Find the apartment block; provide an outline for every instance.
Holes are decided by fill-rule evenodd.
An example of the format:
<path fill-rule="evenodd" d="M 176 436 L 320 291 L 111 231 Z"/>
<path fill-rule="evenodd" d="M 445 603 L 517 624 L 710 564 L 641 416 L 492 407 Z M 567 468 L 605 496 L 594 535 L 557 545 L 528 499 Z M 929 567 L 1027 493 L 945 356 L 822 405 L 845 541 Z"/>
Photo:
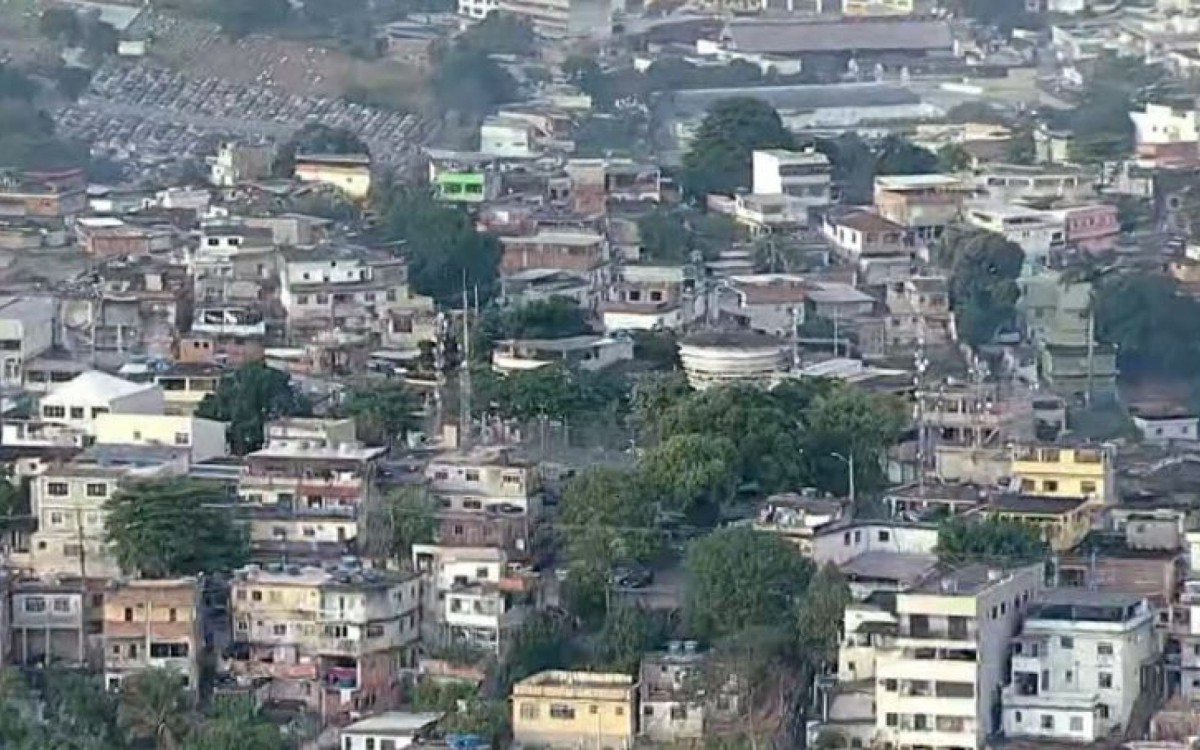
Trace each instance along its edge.
<path fill-rule="evenodd" d="M 187 448 L 140 446 L 96 445 L 68 462 L 50 465 L 31 483 L 31 510 L 36 523 L 27 558 L 20 562 L 39 575 L 65 575 L 107 579 L 121 573 L 105 535 L 105 503 L 127 483 L 142 480 L 157 480 L 186 475 L 189 465 Z"/>
<path fill-rule="evenodd" d="M 1007 679 L 1009 640 L 1017 629 L 1022 614 L 1039 589 L 1042 575 L 1040 565 L 1001 571 L 980 564 L 935 572 L 894 597 L 894 609 L 861 611 L 853 607 L 847 610 L 846 641 L 839 659 L 839 678 L 849 681 L 873 677 L 875 712 L 873 733 L 864 739 L 903 747 L 984 749 L 987 737 L 998 731 L 999 691 Z"/>
<path fill-rule="evenodd" d="M 44 578 L 20 578 L 11 580 L 8 587 L 10 595 L 10 639 L 12 663 L 18 666 L 42 666 L 54 663 L 72 666 L 99 667 L 102 642 L 103 591 L 76 578 L 48 577 Z"/>
<path fill-rule="evenodd" d="M 290 559 L 312 562 L 335 560 L 351 550 L 350 546 L 357 538 L 366 503 L 374 496 L 377 465 L 386 448 L 365 446 L 353 439 L 353 420 L 289 419 L 267 425 L 265 447 L 246 456 L 237 490 L 249 517 L 252 552 L 259 559 L 278 559 L 280 555 L 288 555 Z"/>
<path fill-rule="evenodd" d="M 26 363 L 50 349 L 53 345 L 56 321 L 56 301 L 49 297 L 12 297 L 0 299 L 0 384 L 6 387 L 22 385 L 23 368 Z"/>
<path fill-rule="evenodd" d="M 911 239 L 920 244 L 926 244 L 939 237 L 946 227 L 960 218 L 964 200 L 970 192 L 969 187 L 960 178 L 949 175 L 935 174 L 919 174 L 915 175 L 893 175 L 876 177 L 874 184 L 874 206 L 880 216 L 903 227 Z"/>
<path fill-rule="evenodd" d="M 121 581 L 113 584 L 105 591 L 103 614 L 103 645 L 105 684 L 110 689 L 118 689 L 127 677 L 140 671 L 162 668 L 177 671 L 183 678 L 185 687 L 194 691 L 199 689 L 201 652 L 203 648 L 202 627 L 202 580 L 192 577 L 174 579 Z"/>
<path fill-rule="evenodd" d="M 463 644 L 497 655 L 503 654 L 528 612 L 532 587 L 527 577 L 518 574 L 503 549 L 488 547 L 455 547 L 422 544 L 414 546 L 412 551 L 414 567 L 423 575 L 423 639 L 427 646 Z"/>
<path fill-rule="evenodd" d="M 639 671 L 639 735 L 653 742 L 671 743 L 683 741 L 696 741 L 703 737 L 708 700 L 700 683 L 705 667 L 705 656 L 699 652 L 695 641 L 669 642 L 667 651 L 647 654 L 642 660 Z"/>
<path fill-rule="evenodd" d="M 1043 445 L 1021 445 L 1013 448 L 1011 456 L 1011 487 L 1023 494 L 1047 497 L 1086 498 L 1091 505 L 1113 505 L 1116 501 L 1116 486 L 1114 473 L 1115 451 L 1111 445 L 1075 446 Z"/>
<path fill-rule="evenodd" d="M 236 572 L 231 587 L 233 638 L 226 666 L 235 676 L 270 678 L 268 693 L 272 700 L 296 700 L 327 717 L 394 705 L 399 700 L 397 676 L 405 669 L 415 668 L 420 624 L 420 579 L 417 573 L 402 573 L 362 568 L 354 557 L 335 568 L 250 565 Z"/>
<path fill-rule="evenodd" d="M 531 676 L 515 684 L 511 691 L 513 741 L 517 748 L 539 747 L 565 750 L 594 749 L 627 750 L 633 746 L 637 727 L 637 685 L 633 677 L 626 674 L 574 671 L 549 670 Z"/>
<path fill-rule="evenodd" d="M 514 557 L 527 557 L 530 553 L 533 533 L 542 513 L 543 495 L 541 481 L 535 466 L 508 449 L 489 449 L 443 454 L 430 461 L 425 472 L 430 490 L 438 503 L 438 543 L 445 546 L 477 546 L 502 548 Z"/>
<path fill-rule="evenodd" d="M 755 150 L 752 155 L 752 177 L 753 193 L 764 195 L 785 195 L 799 200 L 809 207 L 825 206 L 832 202 L 832 168 L 826 155 L 813 151 L 792 151 L 781 149 Z"/>
<path fill-rule="evenodd" d="M 94 422 L 100 415 L 113 413 L 134 414 L 164 414 L 165 402 L 162 390 L 153 384 L 133 382 L 95 370 L 91 370 L 81 374 L 69 381 L 51 389 L 39 400 L 38 413 L 42 421 L 68 426 L 88 435 L 94 435 Z"/>
<path fill-rule="evenodd" d="M 1142 691 L 1152 689 L 1151 680 L 1156 679 L 1151 669 L 1158 659 L 1158 644 L 1154 629 L 1154 615 L 1148 602 L 1136 596 L 1081 589 L 1057 589 L 1041 592 L 1030 605 L 1020 634 L 1012 641 L 1011 682 L 1003 691 L 1003 729 L 1008 737 L 1027 737 L 1045 740 L 1096 742 L 1127 726 Z"/>

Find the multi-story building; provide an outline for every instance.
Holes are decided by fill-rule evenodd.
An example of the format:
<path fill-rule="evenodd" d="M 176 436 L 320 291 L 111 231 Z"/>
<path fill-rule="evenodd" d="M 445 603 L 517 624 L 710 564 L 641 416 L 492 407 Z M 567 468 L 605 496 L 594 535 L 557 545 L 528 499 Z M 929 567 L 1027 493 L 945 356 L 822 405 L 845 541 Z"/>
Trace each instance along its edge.
<path fill-rule="evenodd" d="M 39 400 L 38 413 L 42 420 L 49 423 L 65 425 L 90 436 L 95 433 L 95 419 L 104 414 L 140 414 L 159 415 L 164 413 L 165 401 L 162 389 L 152 384 L 131 382 L 93 369 L 79 375 L 68 382 L 53 388 Z"/>
<path fill-rule="evenodd" d="M 638 686 L 640 712 L 639 721 L 639 735 L 655 743 L 673 743 L 699 740 L 704 733 L 707 704 L 706 693 L 701 683 L 705 667 L 705 655 L 698 652 L 696 641 L 669 642 L 667 651 L 646 654 L 642 659 L 639 671 Z"/>
<path fill-rule="evenodd" d="M 364 259 L 360 257 L 341 257 L 287 261 L 281 271 L 280 302 L 285 309 L 289 335 L 301 339 L 332 329 L 363 335 L 375 342 L 399 348 L 415 349 L 420 341 L 431 341 L 435 336 L 435 313 L 432 299 L 413 293 L 408 283 L 407 265 L 400 259 Z"/>
<path fill-rule="evenodd" d="M 936 239 L 947 226 L 959 219 L 965 198 L 970 191 L 961 178 L 939 174 L 920 174 L 916 175 L 896 175 L 875 177 L 874 186 L 874 206 L 880 216 L 903 227 L 914 242 L 924 244 Z"/>
<path fill-rule="evenodd" d="M 56 301 L 49 297 L 11 297 L 0 300 L 0 387 L 21 386 L 25 364 L 50 349 L 54 343 L 56 320 Z"/>
<path fill-rule="evenodd" d="M 633 747 L 637 726 L 637 685 L 633 677 L 628 674 L 550 670 L 536 674 L 516 683 L 511 692 L 513 740 L 517 748 L 538 747 L 567 750 L 610 748 L 614 750 L 628 750 Z"/>
<path fill-rule="evenodd" d="M 125 678 L 134 673 L 148 669 L 166 668 L 179 672 L 187 689 L 194 691 L 199 690 L 201 653 L 203 647 L 202 579 L 186 577 L 177 579 L 120 581 L 108 587 L 104 593 L 103 622 L 103 646 L 105 682 L 108 689 L 118 689 Z"/>
<path fill-rule="evenodd" d="M 1114 472 L 1115 456 L 1113 447 L 1106 444 L 1089 446 L 1027 445 L 1014 447 L 1011 456 L 1011 488 L 1023 494 L 1047 497 L 1085 498 L 1093 505 L 1112 505 L 1116 500 L 1116 488 Z"/>
<path fill-rule="evenodd" d="M 7 173 L 0 177 L 0 216 L 15 218 L 37 218 L 46 219 L 71 217 L 85 212 L 87 208 L 86 177 L 81 169 L 69 169 L 52 172 L 37 172 Z"/>
<path fill-rule="evenodd" d="M 722 318 L 736 322 L 740 327 L 783 338 L 791 338 L 797 325 L 804 322 L 807 302 L 814 285 L 801 276 L 790 274 L 731 275 L 717 290 L 718 315 Z"/>
<path fill-rule="evenodd" d="M 498 0 L 458 0 L 457 9 L 458 15 L 473 20 L 482 20 L 499 8 L 499 4 Z"/>
<path fill-rule="evenodd" d="M 1064 224 L 1066 246 L 1092 253 L 1102 253 L 1113 249 L 1121 231 L 1116 206 L 1104 203 L 1086 203 L 1055 208 L 1046 213 L 1059 218 Z"/>
<path fill-rule="evenodd" d="M 528 611 L 524 603 L 532 593 L 524 577 L 513 574 L 506 550 L 494 547 L 455 547 L 432 544 L 413 545 L 413 566 L 425 576 L 422 628 L 425 645 L 463 644 L 497 655 L 503 654 Z"/>
<path fill-rule="evenodd" d="M 207 309 L 210 305 L 231 304 L 246 304 L 260 301 L 275 286 L 278 275 L 276 246 L 271 229 L 249 226 L 242 222 L 223 221 L 204 223 L 197 247 L 187 253 L 186 259 L 193 286 L 193 298 L 198 309 Z"/>
<path fill-rule="evenodd" d="M 845 261 L 857 263 L 862 258 L 908 256 L 913 255 L 913 248 L 907 239 L 905 227 L 872 211 L 857 209 L 849 209 L 841 212 L 831 212 L 826 215 L 822 228 L 823 233 L 833 246 L 836 254 Z"/>
<path fill-rule="evenodd" d="M 297 700 L 328 718 L 370 708 L 383 709 L 398 701 L 399 678 L 404 669 L 415 668 L 420 625 L 420 579 L 418 574 L 366 569 L 351 560 L 333 569 L 289 566 L 267 571 L 253 564 L 236 572 L 231 587 L 233 634 L 231 672 L 242 676 L 270 678 L 269 695 L 272 700 Z"/>
<path fill-rule="evenodd" d="M 815 151 L 791 151 L 783 149 L 755 150 L 752 156 L 752 193 L 762 195 L 786 195 L 802 202 L 811 208 L 829 205 L 832 201 L 832 166 L 825 155 Z"/>
<path fill-rule="evenodd" d="M 997 202 L 971 203 L 964 211 L 964 218 L 969 225 L 997 234 L 1020 246 L 1024 254 L 1025 274 L 1049 266 L 1052 255 L 1066 248 L 1066 221 L 1050 212 L 1028 208 L 1021 205 Z"/>
<path fill-rule="evenodd" d="M 947 279 L 942 276 L 920 276 L 887 284 L 885 296 L 886 315 L 861 319 L 857 324 L 860 349 L 865 354 L 885 355 L 898 352 L 913 351 L 921 341 L 930 348 L 949 344 L 952 339 L 951 317 L 948 296 Z"/>
<path fill-rule="evenodd" d="M 207 363 L 176 363 L 167 369 L 154 374 L 153 383 L 161 389 L 164 400 L 164 410 L 165 414 L 186 416 L 193 414 L 205 398 L 217 392 L 221 380 L 225 374 L 225 369 L 219 365 Z"/>
<path fill-rule="evenodd" d="M 48 466 L 31 484 L 31 510 L 37 527 L 32 535 L 27 567 L 42 575 L 68 575 L 89 578 L 107 578 L 119 575 L 120 571 L 105 534 L 105 502 L 128 482 L 142 480 L 155 480 L 187 475 L 190 454 L 187 447 L 95 445 L 69 462 Z"/>
<path fill-rule="evenodd" d="M 257 559 L 272 560 L 282 555 L 313 562 L 337 558 L 348 553 L 359 536 L 360 524 L 376 491 L 376 468 L 386 448 L 364 446 L 353 439 L 353 420 L 288 419 L 269 424 L 266 431 L 266 446 L 246 456 L 237 490 L 249 517 L 251 548 Z"/>
<path fill-rule="evenodd" d="M 11 580 L 8 588 L 10 595 L 10 638 L 12 663 L 21 666 L 44 666 L 53 663 L 81 667 L 96 667 L 100 662 L 103 592 L 99 587 L 87 587 L 82 580 L 57 577 L 50 578 L 21 578 Z"/>
<path fill-rule="evenodd" d="M 617 204 L 624 203 L 636 204 L 657 203 L 662 199 L 662 179 L 661 168 L 656 164 L 638 163 L 628 159 L 570 159 L 564 167 L 570 183 L 571 201 L 576 212 L 586 216 L 606 213 L 609 202 Z"/>
<path fill-rule="evenodd" d="M 1146 601 L 1136 596 L 1081 589 L 1055 589 L 1042 592 L 1030 603 L 1020 634 L 1012 641 L 1011 682 L 1003 691 L 1003 729 L 1006 736 L 1095 743 L 1117 730 L 1127 730 L 1136 703 L 1154 678 L 1151 669 L 1158 657 L 1158 640 L 1154 631 L 1154 614 Z"/>
<path fill-rule="evenodd" d="M 932 574 L 906 591 L 895 594 L 894 611 L 859 612 L 855 607 L 847 610 L 847 640 L 839 659 L 839 677 L 844 680 L 874 678 L 875 724 L 871 740 L 903 747 L 984 749 L 987 738 L 998 729 L 1000 689 L 1006 680 L 1010 639 L 1031 599 L 1037 594 L 1042 577 L 1041 565 L 1002 571 L 976 564 Z"/>
<path fill-rule="evenodd" d="M 989 164 L 976 176 L 975 187 L 983 190 L 994 200 L 1005 202 L 1020 200 L 1065 200 L 1073 202 L 1083 201 L 1095 195 L 1097 176 L 1087 171 L 1073 167 L 1041 165 L 1031 166 L 1000 164 Z"/>
<path fill-rule="evenodd" d="M 585 276 L 597 289 L 607 280 L 606 267 L 610 259 L 608 243 L 603 235 L 584 231 L 552 231 L 544 230 L 532 235 L 500 238 L 502 248 L 501 271 L 506 274 L 534 268 L 570 271 Z"/>
<path fill-rule="evenodd" d="M 241 143 L 227 142 L 221 144 L 216 155 L 210 160 L 210 183 L 218 187 L 232 187 L 241 182 L 260 179 L 269 175 L 273 159 L 273 148 L 268 145 L 259 146 Z"/>
<path fill-rule="evenodd" d="M 573 368 L 592 371 L 603 369 L 633 359 L 633 339 L 621 333 L 612 336 L 588 334 L 549 339 L 509 339 L 496 342 L 491 357 L 492 369 L 497 372 L 506 373 L 525 371 L 557 364 Z"/>
<path fill-rule="evenodd" d="M 698 306 L 694 292 L 695 284 L 682 267 L 668 266 L 632 265 L 621 268 L 609 301 L 599 304 L 605 332 L 640 330 L 675 330 L 697 318 Z"/>
<path fill-rule="evenodd" d="M 443 546 L 492 547 L 506 550 L 511 556 L 523 558 L 529 556 L 535 530 L 542 513 L 543 492 L 536 466 L 505 449 L 482 449 L 467 453 L 443 454 L 432 459 L 425 470 L 430 490 L 438 503 L 438 543 Z"/>
<path fill-rule="evenodd" d="M 997 494 L 979 511 L 990 516 L 1036 529 L 1050 548 L 1056 552 L 1065 552 L 1073 549 L 1086 537 L 1092 526 L 1092 513 L 1088 506 L 1089 500 L 1083 497 L 1040 497 L 1015 494 Z"/>
<path fill-rule="evenodd" d="M 606 38 L 612 34 L 614 3 L 610 0 L 499 0 L 499 11 L 527 19 L 540 34 L 553 38 L 571 37 Z"/>
<path fill-rule="evenodd" d="M 94 442 L 98 445 L 164 446 L 186 448 L 189 452 L 189 460 L 194 463 L 228 455 L 228 446 L 226 440 L 227 423 L 191 416 L 133 414 L 99 414 L 94 423 Z"/>
<path fill-rule="evenodd" d="M 297 154 L 295 158 L 294 178 L 303 182 L 315 182 L 336 188 L 350 198 L 356 200 L 365 200 L 370 191 L 371 181 L 371 160 L 367 154 Z"/>

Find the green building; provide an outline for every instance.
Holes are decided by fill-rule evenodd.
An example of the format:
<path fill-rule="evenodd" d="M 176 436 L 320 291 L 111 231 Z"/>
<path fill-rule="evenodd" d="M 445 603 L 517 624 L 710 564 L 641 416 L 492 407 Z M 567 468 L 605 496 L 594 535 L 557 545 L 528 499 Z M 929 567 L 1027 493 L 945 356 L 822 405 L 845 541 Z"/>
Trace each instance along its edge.
<path fill-rule="evenodd" d="M 496 174 L 488 172 L 458 171 L 440 171 L 434 179 L 435 195 L 437 199 L 453 202 L 472 203 L 480 203 L 496 197 L 498 185 Z"/>

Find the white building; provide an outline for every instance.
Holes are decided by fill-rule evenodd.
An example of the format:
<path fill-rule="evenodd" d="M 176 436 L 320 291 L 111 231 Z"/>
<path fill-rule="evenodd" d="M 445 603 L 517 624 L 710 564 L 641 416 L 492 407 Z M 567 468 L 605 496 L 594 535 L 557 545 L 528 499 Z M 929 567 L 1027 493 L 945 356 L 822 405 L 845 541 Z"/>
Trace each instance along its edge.
<path fill-rule="evenodd" d="M 1194 152 L 1200 137 L 1197 113 L 1194 108 L 1178 108 L 1161 104 L 1147 103 L 1142 110 L 1132 110 L 1129 114 L 1135 129 L 1135 141 L 1139 156 L 1152 158 L 1169 149 L 1180 145 Z"/>
<path fill-rule="evenodd" d="M 492 369 L 504 373 L 531 370 L 558 364 L 594 371 L 633 359 L 633 339 L 620 333 L 612 336 L 585 334 L 555 339 L 518 339 L 498 341 L 492 355 Z"/>
<path fill-rule="evenodd" d="M 522 119 L 492 115 L 485 118 L 480 127 L 480 153 L 501 157 L 530 157 L 535 155 L 533 128 L 530 123 Z"/>
<path fill-rule="evenodd" d="M 970 204 L 965 208 L 964 217 L 969 225 L 995 233 L 1020 246 L 1025 255 L 1024 262 L 1025 274 L 1047 267 L 1051 254 L 1064 248 L 1066 240 L 1066 228 L 1064 220 L 1050 212 L 1036 210 L 1019 205 L 994 202 Z"/>
<path fill-rule="evenodd" d="M 811 150 L 802 152 L 779 149 L 753 151 L 752 157 L 753 193 L 763 195 L 786 195 L 812 207 L 828 205 L 832 202 L 831 193 L 832 169 L 828 158 L 823 154 Z"/>
<path fill-rule="evenodd" d="M 94 423 L 94 440 L 97 445 L 129 445 L 182 447 L 189 449 L 191 462 L 199 462 L 228 455 L 226 439 L 227 423 L 191 416 L 176 415 L 114 414 L 99 414 Z"/>
<path fill-rule="evenodd" d="M 734 332 L 714 331 L 694 334 L 682 340 L 678 346 L 681 361 L 690 385 L 699 390 L 722 384 L 736 382 L 767 386 L 776 383 L 787 370 L 791 357 L 784 340 L 772 336 L 750 332 Z"/>
<path fill-rule="evenodd" d="M 1148 443 L 1193 442 L 1200 440 L 1200 417 L 1187 410 L 1160 410 L 1140 409 L 1135 406 L 1131 408 L 1131 419 L 1144 441 Z"/>
<path fill-rule="evenodd" d="M 418 736 L 425 730 L 431 727 L 443 717 L 443 713 L 412 713 L 396 711 L 389 711 L 359 720 L 341 729 L 339 733 L 341 750 L 402 750 L 414 744 Z"/>
<path fill-rule="evenodd" d="M 839 661 L 849 674 L 838 674 L 843 679 L 862 679 L 861 675 L 874 675 L 876 712 L 874 740 L 900 747 L 920 747 L 944 750 L 958 748 L 984 749 L 988 737 L 996 732 L 997 706 L 1000 689 L 1007 678 L 1009 642 L 1027 605 L 1036 596 L 1042 577 L 1041 565 L 1003 571 L 976 564 L 934 575 L 896 596 L 891 633 L 880 637 L 878 626 L 846 632 L 848 647 L 860 649 L 856 663 Z"/>
<path fill-rule="evenodd" d="M 986 192 L 991 199 L 1004 202 L 1019 200 L 1056 199 L 1072 202 L 1082 202 L 1095 197 L 1097 176 L 1089 172 L 1073 167 L 1048 165 L 1032 166 L 1001 164 L 990 164 L 981 170 L 975 177 L 975 187 Z"/>
<path fill-rule="evenodd" d="M 1052 740 L 1096 742 L 1113 732 L 1126 729 L 1135 705 L 1145 685 L 1145 671 L 1157 661 L 1157 643 L 1154 628 L 1154 616 L 1148 602 L 1136 596 L 1079 589 L 1059 589 L 1042 592 L 1029 607 L 1021 634 L 1012 643 L 1012 682 L 1003 691 L 1003 728 L 1006 735 Z"/>
<path fill-rule="evenodd" d="M 24 364 L 51 348 L 54 341 L 56 302 L 51 297 L 11 297 L 0 300 L 0 387 L 20 386 L 22 381 Z"/>
<path fill-rule="evenodd" d="M 133 414 L 160 415 L 164 413 L 165 404 L 163 391 L 155 385 L 130 381 L 93 370 L 81 374 L 70 381 L 54 388 L 39 401 L 39 416 L 45 422 L 65 425 L 79 430 L 89 435 L 94 435 L 96 419 L 104 414 Z"/>
<path fill-rule="evenodd" d="M 458 15 L 473 20 L 481 20 L 485 18 L 493 12 L 499 9 L 499 4 L 498 0 L 458 0 L 457 9 Z"/>

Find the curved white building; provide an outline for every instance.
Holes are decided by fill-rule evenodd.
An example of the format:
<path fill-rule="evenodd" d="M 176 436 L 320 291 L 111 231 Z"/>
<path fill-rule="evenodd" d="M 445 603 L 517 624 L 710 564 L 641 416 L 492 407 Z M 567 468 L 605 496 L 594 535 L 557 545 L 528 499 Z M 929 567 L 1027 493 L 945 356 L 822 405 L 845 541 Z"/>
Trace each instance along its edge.
<path fill-rule="evenodd" d="M 727 332 L 713 331 L 699 333 L 686 338 L 679 343 L 680 358 L 690 385 L 698 390 L 725 383 L 741 382 L 770 386 L 788 369 L 789 354 L 787 344 L 776 337 L 745 331 Z"/>

